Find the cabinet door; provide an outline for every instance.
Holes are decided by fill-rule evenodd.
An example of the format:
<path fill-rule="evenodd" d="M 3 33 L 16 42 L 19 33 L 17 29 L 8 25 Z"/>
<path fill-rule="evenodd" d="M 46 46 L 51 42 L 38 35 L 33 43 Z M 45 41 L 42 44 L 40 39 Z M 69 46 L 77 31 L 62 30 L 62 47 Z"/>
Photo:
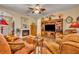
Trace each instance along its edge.
<path fill-rule="evenodd" d="M 56 22 L 56 27 L 55 25 L 56 32 L 63 32 L 63 19 L 58 19 Z"/>
<path fill-rule="evenodd" d="M 35 36 L 36 34 L 36 26 L 33 22 L 30 27 L 31 27 L 31 35 Z"/>

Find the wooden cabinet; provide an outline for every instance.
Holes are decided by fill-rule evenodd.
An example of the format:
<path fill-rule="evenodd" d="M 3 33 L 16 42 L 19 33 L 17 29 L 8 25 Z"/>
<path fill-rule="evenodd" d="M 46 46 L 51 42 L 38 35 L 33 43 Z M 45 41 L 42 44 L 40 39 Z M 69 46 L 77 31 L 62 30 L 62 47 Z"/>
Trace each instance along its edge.
<path fill-rule="evenodd" d="M 63 19 L 56 19 L 55 26 L 55 31 L 58 32 L 63 33 Z"/>
<path fill-rule="evenodd" d="M 47 20 L 49 21 L 45 20 L 47 21 L 44 20 L 42 21 L 40 22 L 42 22 L 41 25 L 41 36 L 50 37 L 51 38 L 55 38 L 55 31 L 51 30 L 48 30 L 48 32 L 45 28 L 46 25 L 51 26 L 51 25 L 55 25 L 55 20 Z"/>
<path fill-rule="evenodd" d="M 51 37 L 55 38 L 57 32 L 58 33 L 63 33 L 63 19 L 54 19 L 52 20 L 44 21 L 43 19 L 41 22 L 41 36 Z M 50 25 L 48 24 L 55 25 L 55 31 L 46 31 L 45 29 L 45 25 Z"/>

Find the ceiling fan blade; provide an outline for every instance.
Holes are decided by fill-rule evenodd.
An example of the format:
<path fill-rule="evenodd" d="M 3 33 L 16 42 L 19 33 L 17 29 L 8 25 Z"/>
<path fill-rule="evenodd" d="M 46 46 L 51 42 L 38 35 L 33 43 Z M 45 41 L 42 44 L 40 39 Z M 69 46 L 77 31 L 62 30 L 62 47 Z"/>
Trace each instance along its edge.
<path fill-rule="evenodd" d="M 33 8 L 29 7 L 27 7 L 31 10 L 33 10 Z"/>
<path fill-rule="evenodd" d="M 39 4 L 34 5 L 37 6 L 39 6 Z"/>
<path fill-rule="evenodd" d="M 41 8 L 41 11 L 45 11 L 46 9 L 45 8 Z"/>

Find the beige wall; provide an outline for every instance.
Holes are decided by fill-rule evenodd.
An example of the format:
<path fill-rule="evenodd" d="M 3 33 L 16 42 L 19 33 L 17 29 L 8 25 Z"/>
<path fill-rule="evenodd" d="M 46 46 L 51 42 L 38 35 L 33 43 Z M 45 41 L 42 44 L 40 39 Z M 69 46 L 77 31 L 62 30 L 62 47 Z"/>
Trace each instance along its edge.
<path fill-rule="evenodd" d="M 78 18 L 79 15 L 79 7 L 74 7 L 76 8 L 68 9 L 63 11 L 52 13 L 56 15 L 63 14 L 63 16 L 64 22 L 63 20 L 64 24 L 63 23 L 64 27 L 64 30 L 69 29 L 69 25 L 71 24 L 66 23 L 65 19 L 66 19 L 67 16 L 72 16 L 75 22 L 77 16 Z M 19 28 L 21 28 L 21 18 L 23 15 L 17 13 L 7 9 L 0 7 L 0 11 L 4 11 L 10 14 L 14 17 L 16 22 L 15 21 L 16 26 L 14 27 Z M 27 24 L 30 26 L 31 23 L 33 22 L 37 24 L 37 20 L 33 18 L 28 17 L 29 19 L 28 21 L 27 19 Z M 26 18 L 27 18 L 27 17 L 26 16 Z"/>
<path fill-rule="evenodd" d="M 32 22 L 31 20 L 33 20 L 32 18 L 26 16 L 24 16 L 18 13 L 14 12 L 8 9 L 10 9 L 2 8 L 2 7 L 0 7 L 0 12 L 2 12 L 3 11 L 4 13 L 3 13 L 3 16 L 4 14 L 9 16 L 10 15 L 11 16 L 12 15 L 14 17 L 15 25 L 17 25 L 15 26 L 15 30 L 16 28 L 21 28 L 21 23 L 23 19 L 21 17 L 24 17 L 24 19 L 26 19 L 26 22 L 29 27 Z M 27 18 L 29 19 L 27 20 Z M 1 13 L 0 14 L 1 14 Z M 6 13 L 6 14 L 5 13 Z"/>
<path fill-rule="evenodd" d="M 73 17 L 73 21 L 76 21 L 76 19 L 79 15 L 79 7 L 75 7 L 75 8 L 70 9 L 58 12 L 54 13 L 56 15 L 63 14 L 63 21 L 64 19 L 63 24 L 64 27 L 63 28 L 64 30 L 69 29 L 71 28 L 69 28 L 70 24 L 69 24 L 65 21 L 67 16 L 69 16 Z"/>
<path fill-rule="evenodd" d="M 63 24 L 63 31 L 67 29 L 73 29 L 68 27 L 71 25 L 69 24 L 65 21 L 67 16 L 71 16 L 73 19 L 73 21 L 76 21 L 76 19 L 79 15 L 79 7 L 74 7 L 76 8 L 68 9 L 61 11 L 53 13 L 54 14 L 58 16 L 59 14 L 63 14 L 63 21 L 64 19 Z M 39 33 L 41 29 L 39 26 L 39 25 L 36 27 L 40 28 L 38 31 Z M 56 16 L 54 19 L 57 18 Z M 79 31 L 78 27 L 77 30 Z M 39 20 L 38 19 L 38 21 L 39 21 Z"/>
<path fill-rule="evenodd" d="M 15 23 L 17 28 L 18 27 L 20 27 L 20 21 L 21 17 L 20 19 L 21 15 L 14 12 L 10 10 L 0 7 L 0 11 L 3 11 L 13 16 L 15 21 L 17 22 Z M 18 26 L 18 25 L 19 25 L 19 26 Z"/>

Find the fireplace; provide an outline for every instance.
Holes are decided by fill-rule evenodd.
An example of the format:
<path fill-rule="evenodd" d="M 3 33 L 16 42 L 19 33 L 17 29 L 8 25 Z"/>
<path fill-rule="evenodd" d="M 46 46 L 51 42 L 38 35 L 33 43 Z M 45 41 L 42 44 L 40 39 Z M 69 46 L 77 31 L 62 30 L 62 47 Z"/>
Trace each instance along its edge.
<path fill-rule="evenodd" d="M 29 35 L 29 30 L 22 30 L 22 36 L 26 36 Z"/>

